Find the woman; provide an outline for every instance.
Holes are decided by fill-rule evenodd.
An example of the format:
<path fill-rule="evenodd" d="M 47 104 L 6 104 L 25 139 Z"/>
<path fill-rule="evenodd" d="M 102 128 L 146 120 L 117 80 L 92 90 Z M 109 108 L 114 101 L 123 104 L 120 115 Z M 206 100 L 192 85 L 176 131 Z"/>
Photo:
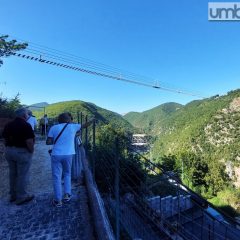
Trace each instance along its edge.
<path fill-rule="evenodd" d="M 58 120 L 59 124 L 52 126 L 48 134 L 48 137 L 46 141 L 46 145 L 53 145 L 51 156 L 52 175 L 53 179 L 54 197 L 52 204 L 57 207 L 62 207 L 62 201 L 66 203 L 70 201 L 71 197 L 71 173 L 72 159 L 75 152 L 75 136 L 79 133 L 80 129 L 89 126 L 94 120 L 94 119 L 82 125 L 78 124 L 72 122 L 73 119 L 70 113 L 66 112 L 58 115 Z M 62 183 L 61 185 L 62 174 L 64 179 L 64 195 L 62 198 Z"/>
<path fill-rule="evenodd" d="M 81 124 L 72 123 L 71 116 L 69 113 L 63 113 L 59 115 L 58 120 L 59 124 L 52 126 L 48 134 L 48 137 L 46 141 L 46 145 L 53 145 L 51 156 L 52 176 L 53 179 L 54 197 L 52 204 L 57 207 L 62 207 L 62 202 L 69 202 L 71 198 L 71 172 L 72 158 L 75 153 L 74 139 L 76 134 L 81 128 Z M 62 198 L 62 189 L 61 180 L 63 174 L 64 180 L 64 195 Z"/>

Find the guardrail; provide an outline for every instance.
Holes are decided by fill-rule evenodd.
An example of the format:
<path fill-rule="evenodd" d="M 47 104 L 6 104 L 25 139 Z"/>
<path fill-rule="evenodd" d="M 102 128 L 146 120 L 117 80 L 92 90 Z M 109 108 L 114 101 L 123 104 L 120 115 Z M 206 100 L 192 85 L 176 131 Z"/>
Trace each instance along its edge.
<path fill-rule="evenodd" d="M 94 180 L 96 174 L 101 174 L 105 182 L 104 201 L 109 214 L 109 218 L 115 217 L 115 222 L 111 221 L 114 227 L 115 239 L 125 239 L 120 237 L 126 233 L 126 239 L 131 238 L 154 239 L 175 239 L 179 238 L 186 239 L 200 239 L 239 240 L 240 231 L 234 227 L 237 225 L 232 218 L 230 222 L 222 222 L 210 215 L 206 210 L 209 206 L 214 208 L 214 206 L 206 200 L 183 184 L 179 179 L 168 173 L 163 171 L 160 167 L 150 161 L 140 154 L 136 152 L 134 154 L 139 155 L 142 160 L 141 163 L 148 173 L 151 173 L 158 178 L 156 183 L 166 187 L 166 194 L 171 195 L 177 199 L 175 206 L 175 215 L 167 216 L 162 209 L 153 209 L 150 205 L 148 199 L 154 196 L 150 186 L 146 184 L 136 172 L 119 156 L 120 146 L 116 137 L 115 150 L 111 153 L 105 153 L 102 157 L 101 165 L 95 166 L 96 156 L 91 159 L 91 168 Z M 181 206 L 181 195 L 191 195 L 192 208 L 183 210 Z M 95 129 L 93 129 L 91 149 L 88 150 L 95 155 Z M 90 143 L 87 137 L 88 132 L 86 130 L 85 137 L 87 147 Z M 92 179 L 90 185 L 96 185 Z M 225 218 L 231 219 L 224 214 Z M 232 223 L 236 224 L 233 227 Z"/>
<path fill-rule="evenodd" d="M 104 204 L 100 195 L 96 184 L 95 184 L 91 169 L 90 168 L 85 150 L 83 146 L 81 145 L 82 146 L 78 147 L 79 154 L 81 157 L 82 164 L 84 172 L 85 181 L 87 189 L 88 197 L 90 205 L 91 212 L 93 216 L 93 220 L 95 227 L 95 232 L 97 236 L 97 239 L 102 240 L 113 240 L 115 239 L 113 233 L 105 208 Z M 89 142 L 88 135 L 88 130 L 86 127 L 85 134 L 85 146 L 87 149 L 88 140 Z M 95 131 L 95 121 L 93 124 L 93 131 Z M 83 121 L 83 116 L 81 113 L 81 124 Z M 86 117 L 86 123 L 87 121 L 87 115 Z M 94 139 L 95 141 L 95 136 Z"/>

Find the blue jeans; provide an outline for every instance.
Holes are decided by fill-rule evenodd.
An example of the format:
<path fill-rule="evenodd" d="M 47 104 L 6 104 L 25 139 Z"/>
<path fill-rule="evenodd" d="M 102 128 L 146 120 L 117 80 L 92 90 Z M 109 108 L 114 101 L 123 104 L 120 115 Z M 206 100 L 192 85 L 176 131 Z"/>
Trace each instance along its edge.
<path fill-rule="evenodd" d="M 51 160 L 52 172 L 53 184 L 55 200 L 60 201 L 62 200 L 62 187 L 61 182 L 62 174 L 64 177 L 64 194 L 71 194 L 71 171 L 72 159 L 72 155 L 52 155 Z"/>

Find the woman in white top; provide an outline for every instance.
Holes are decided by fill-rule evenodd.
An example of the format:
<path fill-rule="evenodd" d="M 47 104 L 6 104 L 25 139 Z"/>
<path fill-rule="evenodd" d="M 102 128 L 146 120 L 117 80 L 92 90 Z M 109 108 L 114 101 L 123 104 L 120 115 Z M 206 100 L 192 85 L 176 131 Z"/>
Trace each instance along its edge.
<path fill-rule="evenodd" d="M 71 198 L 71 168 L 73 155 L 75 154 L 75 145 L 74 143 L 76 134 L 80 131 L 81 127 L 84 128 L 88 126 L 93 120 L 86 123 L 81 126 L 81 124 L 72 123 L 72 117 L 70 113 L 66 112 L 58 115 L 58 122 L 60 123 L 55 125 L 50 128 L 46 142 L 47 145 L 53 145 L 51 156 L 52 175 L 53 181 L 54 195 L 55 197 L 52 202 L 54 206 L 58 207 L 62 207 L 62 190 L 61 179 L 63 174 L 64 180 L 64 193 L 63 202 L 68 202 Z"/>
<path fill-rule="evenodd" d="M 32 111 L 28 110 L 29 119 L 28 117 L 27 121 L 31 126 L 34 132 L 34 130 L 35 130 L 37 126 L 37 122 L 36 117 L 32 115 Z"/>
<path fill-rule="evenodd" d="M 59 124 L 52 126 L 48 133 L 48 137 L 45 144 L 49 145 L 54 144 L 52 150 L 51 157 L 52 175 L 53 179 L 54 197 L 53 202 L 52 202 L 54 206 L 58 207 L 62 206 L 62 189 L 61 182 L 62 174 L 64 177 L 64 194 L 63 201 L 68 202 L 71 198 L 71 172 L 72 158 L 75 153 L 74 141 L 76 133 L 80 131 L 81 125 L 71 122 L 71 115 L 68 113 L 63 113 L 59 115 L 58 120 Z M 64 126 L 66 128 L 63 130 Z"/>

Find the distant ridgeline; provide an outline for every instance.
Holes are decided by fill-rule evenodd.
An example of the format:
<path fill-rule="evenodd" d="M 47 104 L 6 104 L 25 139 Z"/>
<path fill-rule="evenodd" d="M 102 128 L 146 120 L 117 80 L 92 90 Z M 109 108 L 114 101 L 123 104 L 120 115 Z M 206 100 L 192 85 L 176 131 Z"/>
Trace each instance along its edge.
<path fill-rule="evenodd" d="M 32 111 L 42 111 L 43 113 L 45 107 L 46 108 L 49 104 L 46 102 L 40 102 L 42 103 L 37 103 L 30 106 L 29 109 Z"/>
<path fill-rule="evenodd" d="M 184 106 L 176 103 L 166 103 L 147 111 L 140 113 L 132 112 L 125 115 L 124 118 L 130 122 L 134 126 L 151 135 L 155 136 L 155 141 L 151 151 L 152 156 L 155 162 L 165 163 L 169 168 L 168 170 L 176 170 L 185 172 L 184 177 L 186 181 L 194 186 L 203 186 L 207 189 L 212 188 L 211 191 L 214 195 L 226 185 L 228 177 L 231 177 L 231 182 L 240 187 L 240 97 L 240 89 L 234 91 L 230 91 L 227 95 L 221 96 L 217 95 L 206 99 L 193 101 Z M 173 161 L 169 166 L 169 162 L 164 161 L 165 156 L 171 156 L 180 161 Z M 212 178 L 215 173 L 216 183 Z M 228 176 L 223 175 L 228 172 Z M 203 180 L 201 183 L 200 178 Z"/>
<path fill-rule="evenodd" d="M 157 135 L 160 133 L 161 129 L 164 125 L 164 122 L 167 122 L 169 118 L 170 117 L 177 111 L 182 108 L 183 108 L 183 105 L 177 103 L 169 102 L 171 103 L 166 103 L 149 110 L 145 111 L 141 113 L 135 112 L 130 112 L 125 115 L 124 116 L 124 120 L 125 119 L 132 124 L 132 125 L 140 130 L 140 132 L 144 132 L 153 135 Z"/>
<path fill-rule="evenodd" d="M 212 153 L 212 154 L 220 156 L 217 159 L 222 160 L 240 161 L 240 104 L 240 90 L 230 91 L 227 95 L 221 96 L 215 96 L 202 100 L 193 101 L 184 106 L 176 103 L 166 103 L 147 111 L 141 113 L 131 112 L 123 117 L 135 127 L 142 129 L 149 134 L 158 136 L 153 148 L 154 157 L 157 159 L 160 156 L 176 153 L 186 148 L 200 154 Z"/>
<path fill-rule="evenodd" d="M 53 104 L 45 105 L 45 112 L 48 116 L 50 118 L 57 118 L 58 115 L 63 112 L 70 112 L 73 116 L 75 122 L 79 121 L 78 120 L 78 112 L 83 114 L 84 116 L 84 121 L 87 114 L 89 120 L 91 117 L 95 117 L 99 124 L 109 124 L 109 123 L 114 127 L 123 128 L 129 131 L 132 131 L 133 129 L 132 125 L 127 121 L 123 119 L 121 115 L 116 113 L 99 107 L 91 103 L 85 102 L 79 100 L 75 100 L 73 101 L 67 101 L 55 103 Z M 43 115 L 43 110 L 42 108 L 39 112 L 39 108 L 32 112 L 38 118 L 36 119 L 40 119 Z"/>

